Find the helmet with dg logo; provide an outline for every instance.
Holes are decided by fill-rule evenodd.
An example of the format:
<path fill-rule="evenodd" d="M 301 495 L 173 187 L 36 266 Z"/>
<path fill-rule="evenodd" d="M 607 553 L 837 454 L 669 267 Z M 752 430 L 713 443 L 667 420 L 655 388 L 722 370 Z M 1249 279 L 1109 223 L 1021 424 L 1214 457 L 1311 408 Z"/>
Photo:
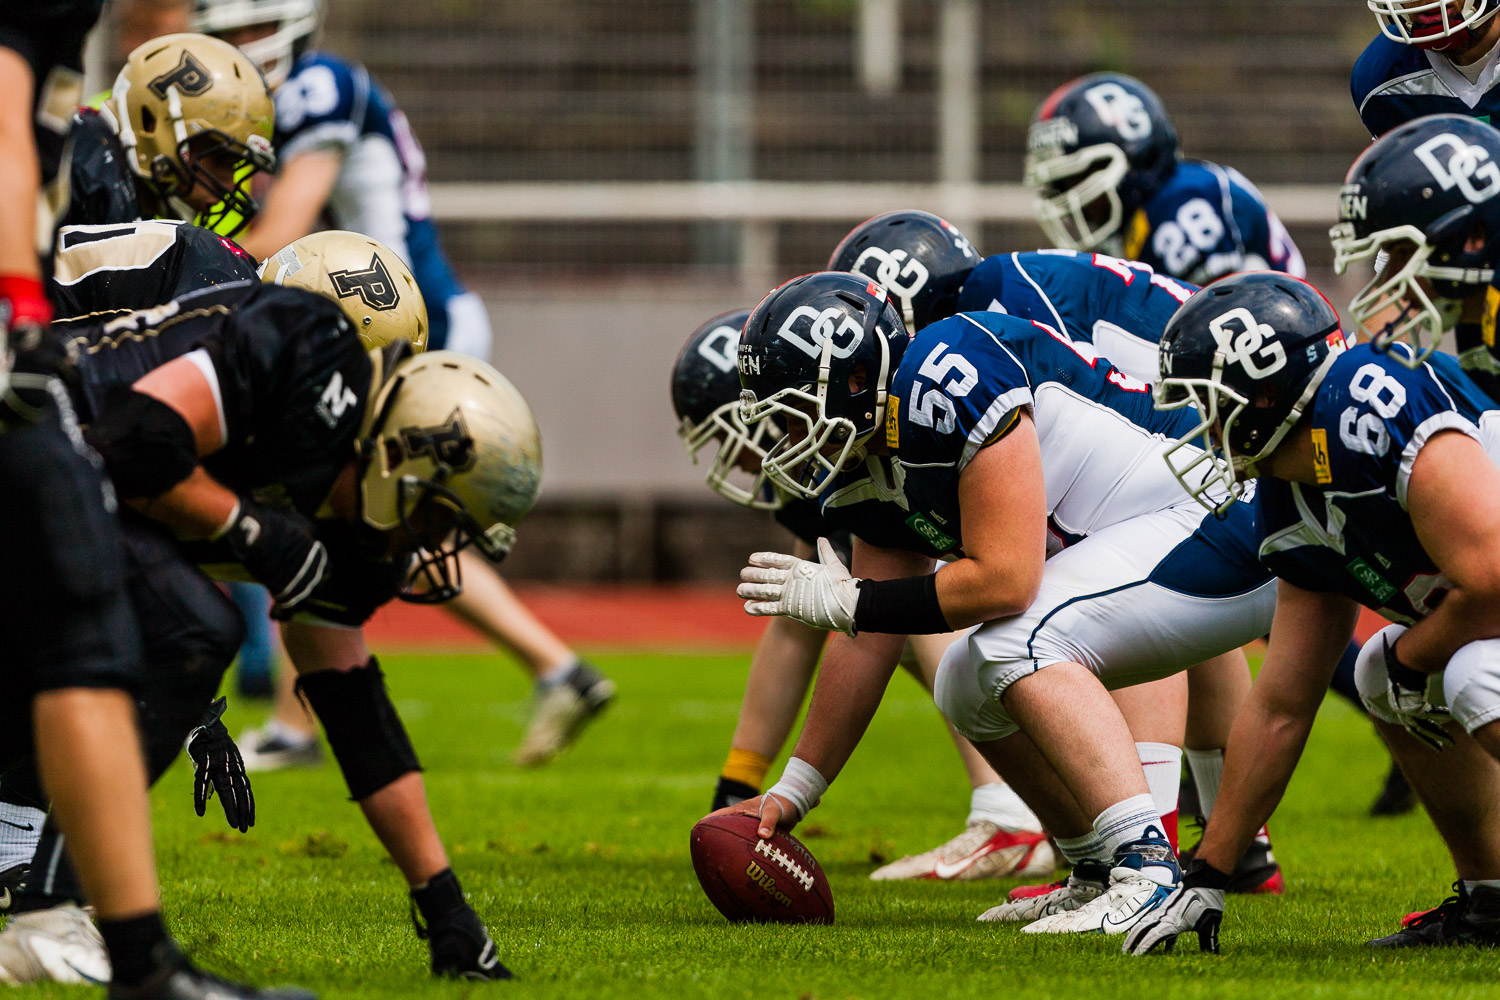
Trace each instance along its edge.
<path fill-rule="evenodd" d="M 1442 51 L 1460 47 L 1472 42 L 1480 27 L 1494 17 L 1500 7 L 1496 0 L 1367 0 L 1367 6 L 1376 16 L 1383 34 L 1394 41 L 1424 49 Z"/>
<path fill-rule="evenodd" d="M 946 220 L 926 212 L 910 210 L 885 213 L 869 219 L 850 232 L 833 252 L 828 265 L 830 271 L 849 271 L 864 275 L 883 285 L 888 295 L 899 301 L 905 326 L 913 334 L 931 323 L 955 314 L 961 288 L 980 259 L 971 242 Z"/>
<path fill-rule="evenodd" d="M 173 34 L 153 39 L 136 48 L 127 59 L 102 110 L 117 130 L 132 170 L 154 190 L 177 216 L 232 237 L 259 209 L 245 182 L 254 171 L 272 171 L 276 162 L 271 148 L 275 109 L 261 73 L 245 55 L 228 43 L 205 35 Z M 186 200 L 197 186 L 213 196 L 213 205 L 202 213 Z M 239 213 L 238 227 L 220 226 L 233 213 Z"/>
<path fill-rule="evenodd" d="M 1467 116 L 1446 114 L 1424 117 L 1397 127 L 1370 146 L 1354 163 L 1340 192 L 1340 222 L 1330 232 L 1337 273 L 1343 274 L 1351 264 L 1387 253 L 1388 261 L 1354 299 L 1350 309 L 1356 322 L 1382 350 L 1401 339 L 1417 348 L 1413 355 L 1397 351 L 1392 356 L 1411 366 L 1419 365 L 1436 347 L 1442 334 L 1459 320 L 1462 299 L 1483 289 L 1493 278 L 1500 255 L 1500 131 Z M 1379 330 L 1369 329 L 1367 321 L 1395 309 L 1397 314 Z"/>
<path fill-rule="evenodd" d="M 679 421 L 678 432 L 694 465 L 702 448 L 717 441 L 718 449 L 704 477 L 709 487 L 725 498 L 750 508 L 773 510 L 783 505 L 784 497 L 767 483 L 762 465 L 769 449 L 782 435 L 775 420 L 763 420 L 748 426 L 740 413 L 739 398 L 741 389 L 737 363 L 740 335 L 750 311 L 740 310 L 715 316 L 692 333 L 674 362 L 671 384 L 673 406 Z"/>
<path fill-rule="evenodd" d="M 1088 75 L 1057 88 L 1041 105 L 1029 130 L 1024 182 L 1036 197 L 1035 210 L 1040 226 L 1055 246 L 1083 250 L 1097 250 L 1119 234 L 1127 218 L 1148 201 L 1174 173 L 1178 160 L 1178 136 L 1157 94 L 1138 80 L 1123 74 Z"/>
<path fill-rule="evenodd" d="M 333 229 L 308 235 L 275 252 L 260 265 L 259 273 L 264 283 L 304 288 L 336 300 L 367 347 L 379 347 L 398 339 L 411 341 L 415 353 L 426 349 L 429 331 L 427 310 L 415 277 L 404 261 L 384 244 L 361 234 Z"/>
<path fill-rule="evenodd" d="M 771 483 L 792 496 L 815 498 L 852 458 L 862 456 L 864 445 L 884 420 L 888 386 L 910 339 L 899 314 L 880 286 L 862 275 L 839 272 L 821 272 L 796 278 L 772 291 L 748 316 L 740 341 L 738 363 L 740 375 L 742 417 L 748 426 L 770 418 L 784 422 L 788 432 L 767 454 L 762 466 Z"/>
<path fill-rule="evenodd" d="M 462 581 L 456 554 L 471 544 L 492 561 L 502 560 L 514 543 L 516 526 L 534 504 L 540 486 L 542 459 L 540 435 L 531 410 L 516 388 L 491 366 L 475 358 L 449 351 L 431 351 L 378 367 L 379 388 L 366 412 L 358 441 L 360 511 L 365 524 L 380 532 L 401 532 L 399 540 L 413 558 L 401 597 L 422 603 L 446 600 L 461 592 Z M 400 342 L 372 355 L 406 351 Z"/>
<path fill-rule="evenodd" d="M 1168 466 L 1191 495 L 1210 510 L 1221 511 L 1244 493 L 1246 482 L 1255 476 L 1255 467 L 1281 443 L 1313 399 L 1331 362 L 1348 346 L 1337 313 L 1319 291 L 1303 280 L 1275 272 L 1252 272 L 1231 276 L 1197 291 L 1170 320 L 1159 343 L 1160 377 L 1154 390 L 1156 407 L 1165 411 L 1193 405 L 1200 421 L 1164 454 Z"/>

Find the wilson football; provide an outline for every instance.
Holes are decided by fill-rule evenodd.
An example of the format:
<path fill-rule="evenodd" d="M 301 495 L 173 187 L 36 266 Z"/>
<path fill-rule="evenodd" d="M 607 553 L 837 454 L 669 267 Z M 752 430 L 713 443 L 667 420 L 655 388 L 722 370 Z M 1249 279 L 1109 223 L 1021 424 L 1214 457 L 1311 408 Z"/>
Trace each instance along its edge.
<path fill-rule="evenodd" d="M 730 922 L 833 923 L 834 905 L 828 880 L 814 856 L 802 843 L 787 833 L 778 832 L 768 840 L 759 839 L 757 817 L 744 815 L 707 816 L 691 829 L 690 852 L 699 882 L 711 902 Z"/>

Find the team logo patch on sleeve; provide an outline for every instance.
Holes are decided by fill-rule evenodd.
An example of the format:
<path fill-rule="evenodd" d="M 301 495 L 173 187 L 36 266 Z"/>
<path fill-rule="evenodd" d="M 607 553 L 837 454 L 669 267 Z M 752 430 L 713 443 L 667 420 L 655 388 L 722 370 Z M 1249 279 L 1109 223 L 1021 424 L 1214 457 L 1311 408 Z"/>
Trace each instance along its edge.
<path fill-rule="evenodd" d="M 1383 604 L 1398 593 L 1398 588 L 1383 577 L 1362 558 L 1355 558 L 1346 567 L 1347 571 L 1379 601 Z"/>
<path fill-rule="evenodd" d="M 1327 442 L 1327 430 L 1322 428 L 1312 428 L 1311 437 L 1316 482 L 1321 485 L 1332 482 L 1331 463 Z"/>
<path fill-rule="evenodd" d="M 899 397 L 892 395 L 888 397 L 885 421 L 885 440 L 888 448 L 895 450 L 899 448 L 899 412 L 900 402 Z"/>
<path fill-rule="evenodd" d="M 911 515 L 905 523 L 928 542 L 937 552 L 948 552 L 958 547 L 958 541 L 942 531 L 922 514 L 918 512 Z"/>
<path fill-rule="evenodd" d="M 342 299 L 357 294 L 365 305 L 377 311 L 387 311 L 396 307 L 400 300 L 399 293 L 385 265 L 378 254 L 372 254 L 369 268 L 357 270 L 353 269 L 329 272 L 329 276 L 333 281 L 337 295 Z"/>
<path fill-rule="evenodd" d="M 208 70 L 188 52 L 184 50 L 176 66 L 172 69 L 150 81 L 148 87 L 158 98 L 165 99 L 169 88 L 175 88 L 181 93 L 188 96 L 197 96 L 207 91 L 212 85 L 212 77 Z"/>

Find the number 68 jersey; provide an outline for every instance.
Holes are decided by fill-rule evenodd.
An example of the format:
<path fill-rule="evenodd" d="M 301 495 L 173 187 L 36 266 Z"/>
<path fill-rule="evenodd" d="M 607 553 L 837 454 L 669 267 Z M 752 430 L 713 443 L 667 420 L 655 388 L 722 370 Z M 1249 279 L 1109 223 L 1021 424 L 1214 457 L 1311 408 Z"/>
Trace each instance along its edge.
<path fill-rule="evenodd" d="M 1494 460 L 1500 460 L 1500 413 L 1447 355 L 1436 353 L 1415 371 L 1366 343 L 1344 352 L 1328 370 L 1310 412 L 1310 424 L 1320 485 L 1312 486 L 1263 477 L 1257 489 L 1261 560 L 1273 573 L 1306 590 L 1341 593 L 1394 621 L 1411 624 L 1431 613 L 1449 586 L 1419 541 L 1407 509 L 1407 486 L 1417 455 L 1435 433 L 1453 430 L 1477 439 Z M 1407 344 L 1396 344 L 1391 351 L 1411 352 Z"/>
<path fill-rule="evenodd" d="M 820 499 L 825 516 L 870 544 L 936 556 L 961 554 L 962 526 L 958 498 L 959 477 L 980 449 L 1000 439 L 1016 425 L 1022 410 L 1030 410 L 1040 442 L 1052 548 L 1070 544 L 1094 531 L 1143 513 L 1192 502 L 1161 459 L 1165 447 L 1196 424 L 1190 413 L 1155 411 L 1148 386 L 1118 371 L 1085 344 L 1074 344 L 1048 326 L 1001 313 L 960 314 L 927 326 L 911 341 L 891 382 L 882 437 L 890 456 L 870 456 L 861 468 L 837 476 Z"/>

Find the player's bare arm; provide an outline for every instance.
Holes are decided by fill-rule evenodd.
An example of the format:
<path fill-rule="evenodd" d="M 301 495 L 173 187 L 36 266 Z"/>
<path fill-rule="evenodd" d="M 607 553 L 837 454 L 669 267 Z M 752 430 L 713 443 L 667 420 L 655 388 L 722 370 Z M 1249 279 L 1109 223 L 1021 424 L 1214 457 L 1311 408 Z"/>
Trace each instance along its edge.
<path fill-rule="evenodd" d="M 267 194 L 264 206 L 253 225 L 238 242 L 257 260 L 264 260 L 282 247 L 306 235 L 315 228 L 333 190 L 343 163 L 343 154 L 337 150 L 315 149 L 298 154 L 283 164 L 276 181 Z"/>

